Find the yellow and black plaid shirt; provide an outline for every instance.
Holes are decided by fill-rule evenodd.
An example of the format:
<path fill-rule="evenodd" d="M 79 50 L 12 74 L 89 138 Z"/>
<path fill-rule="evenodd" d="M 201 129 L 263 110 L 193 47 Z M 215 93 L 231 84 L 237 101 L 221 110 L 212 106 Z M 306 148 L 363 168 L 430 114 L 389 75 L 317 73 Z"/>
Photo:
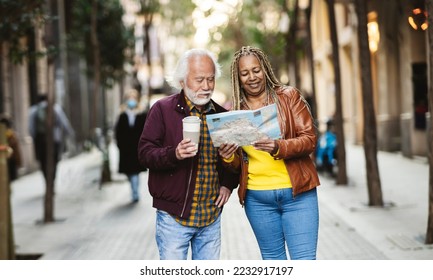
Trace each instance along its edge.
<path fill-rule="evenodd" d="M 199 152 L 197 155 L 199 157 L 197 178 L 193 196 L 191 214 L 188 219 L 183 219 L 175 218 L 179 223 L 185 226 L 203 227 L 208 225 L 215 221 L 220 213 L 220 209 L 214 204 L 219 194 L 219 189 L 218 174 L 216 169 L 218 156 L 217 152 L 217 148 L 214 147 L 208 130 L 205 114 L 211 111 L 215 111 L 215 108 L 212 102 L 209 102 L 205 109 L 201 112 L 192 104 L 188 98 L 185 98 L 190 111 L 190 115 L 196 116 L 200 117 L 201 121 Z"/>

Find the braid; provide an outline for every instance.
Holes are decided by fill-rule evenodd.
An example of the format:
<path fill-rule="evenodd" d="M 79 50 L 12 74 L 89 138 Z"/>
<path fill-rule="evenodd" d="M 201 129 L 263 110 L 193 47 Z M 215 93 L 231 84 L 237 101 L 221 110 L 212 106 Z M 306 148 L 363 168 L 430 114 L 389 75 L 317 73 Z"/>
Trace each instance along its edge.
<path fill-rule="evenodd" d="M 238 71 L 239 60 L 241 56 L 241 50 L 237 52 L 236 52 L 234 56 L 234 58 L 231 65 L 231 71 L 232 91 L 232 96 L 233 104 L 232 108 L 235 110 L 240 110 L 240 85 Z"/>
<path fill-rule="evenodd" d="M 240 84 L 238 71 L 239 67 L 239 61 L 241 57 L 249 55 L 254 55 L 258 60 L 265 74 L 266 80 L 266 86 L 272 99 L 274 103 L 278 103 L 278 101 L 274 88 L 278 87 L 282 85 L 278 80 L 275 75 L 268 59 L 265 53 L 261 49 L 254 47 L 248 46 L 244 46 L 234 54 L 234 58 L 231 65 L 232 94 L 233 106 L 233 110 L 240 110 L 241 104 L 244 99 L 244 93 L 242 89 Z"/>

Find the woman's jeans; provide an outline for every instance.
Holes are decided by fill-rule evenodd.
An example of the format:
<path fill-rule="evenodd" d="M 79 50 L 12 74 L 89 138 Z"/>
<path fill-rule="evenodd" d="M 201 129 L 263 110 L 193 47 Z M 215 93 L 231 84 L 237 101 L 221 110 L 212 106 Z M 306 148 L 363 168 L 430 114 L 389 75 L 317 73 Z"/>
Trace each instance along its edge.
<path fill-rule="evenodd" d="M 246 194 L 245 205 L 245 212 L 255 234 L 261 253 L 263 259 L 281 260 L 287 259 L 285 244 L 292 260 L 307 259 L 316 259 L 316 255 L 318 236 L 319 218 L 318 207 L 317 190 L 315 189 L 299 194 L 294 197 L 292 195 L 292 188 L 273 190 L 266 191 L 248 190 Z"/>
<path fill-rule="evenodd" d="M 127 176 L 131 187 L 132 200 L 136 203 L 139 199 L 139 174 L 128 174 Z"/>
<path fill-rule="evenodd" d="M 203 227 L 190 227 L 179 224 L 171 215 L 164 211 L 157 210 L 156 223 L 156 240 L 161 260 L 186 260 L 187 258 L 189 246 L 191 245 L 191 256 L 192 260 L 218 260 L 220 256 L 221 238 L 221 215 L 210 225 Z"/>

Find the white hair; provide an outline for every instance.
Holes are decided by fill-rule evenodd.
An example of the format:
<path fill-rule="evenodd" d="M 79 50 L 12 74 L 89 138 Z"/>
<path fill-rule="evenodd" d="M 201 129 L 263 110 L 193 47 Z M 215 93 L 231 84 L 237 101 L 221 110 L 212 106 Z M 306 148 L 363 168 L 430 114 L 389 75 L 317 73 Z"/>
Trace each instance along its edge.
<path fill-rule="evenodd" d="M 180 58 L 174 71 L 172 77 L 171 82 L 170 82 L 173 87 L 178 89 L 182 89 L 180 82 L 186 82 L 187 75 L 188 75 L 190 59 L 192 57 L 198 57 L 205 56 L 209 57 L 212 61 L 214 65 L 215 71 L 215 78 L 219 78 L 221 75 L 221 67 L 217 61 L 215 54 L 205 49 L 190 49 L 183 54 Z"/>

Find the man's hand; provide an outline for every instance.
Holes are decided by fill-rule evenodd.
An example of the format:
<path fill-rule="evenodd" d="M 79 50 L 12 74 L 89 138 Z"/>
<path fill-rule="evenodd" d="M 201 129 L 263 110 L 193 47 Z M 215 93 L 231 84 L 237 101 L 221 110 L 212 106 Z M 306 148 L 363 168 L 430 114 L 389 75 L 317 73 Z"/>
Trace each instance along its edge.
<path fill-rule="evenodd" d="M 222 186 L 220 189 L 219 195 L 215 203 L 219 208 L 222 208 L 228 201 L 230 197 L 231 193 L 230 189 L 229 189 L 226 187 Z"/>
<path fill-rule="evenodd" d="M 181 141 L 176 148 L 176 156 L 178 160 L 182 160 L 187 158 L 194 157 L 197 153 L 198 149 L 198 145 L 192 142 L 191 139 L 185 139 Z"/>

